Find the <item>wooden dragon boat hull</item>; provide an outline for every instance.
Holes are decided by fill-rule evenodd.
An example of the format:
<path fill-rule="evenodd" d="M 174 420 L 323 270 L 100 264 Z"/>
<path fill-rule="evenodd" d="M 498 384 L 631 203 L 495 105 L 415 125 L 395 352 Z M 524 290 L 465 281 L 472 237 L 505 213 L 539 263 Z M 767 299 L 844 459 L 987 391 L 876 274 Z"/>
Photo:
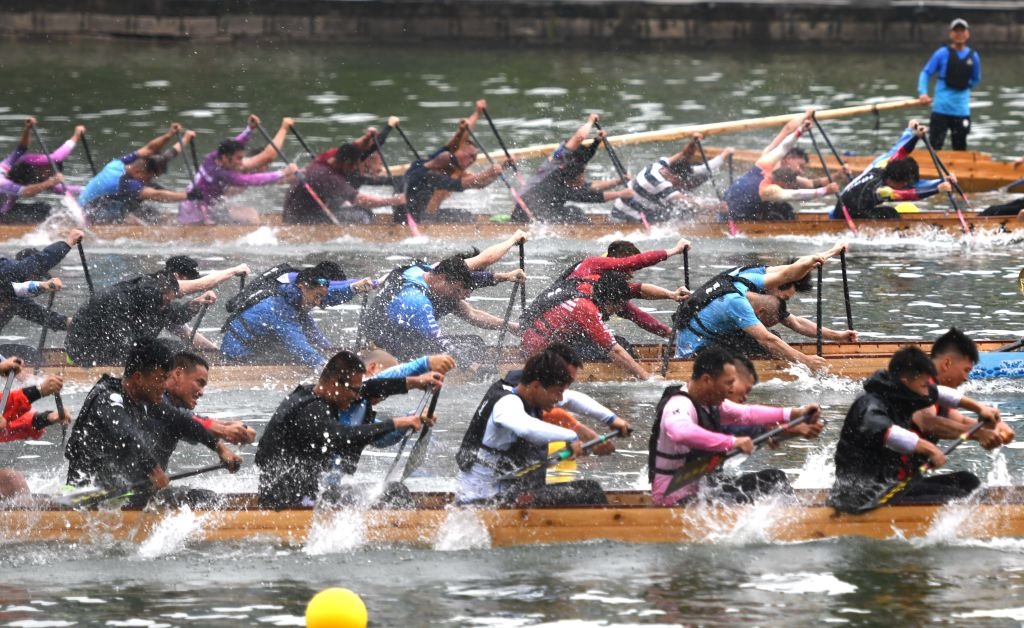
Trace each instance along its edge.
<path fill-rule="evenodd" d="M 903 342 L 862 342 L 851 344 L 823 344 L 823 354 L 829 362 L 829 375 L 862 380 L 878 369 L 885 368 L 892 354 L 902 346 L 916 346 L 928 352 L 930 342 L 907 341 Z M 210 359 L 215 365 L 211 372 L 210 384 L 212 388 L 290 387 L 301 381 L 313 378 L 316 374 L 309 369 L 288 365 L 242 365 L 218 364 L 217 354 L 210 354 Z M 44 352 L 44 370 L 62 372 L 65 383 L 86 386 L 98 380 L 103 373 L 118 372 L 120 368 L 68 366 L 62 349 L 49 349 Z M 783 360 L 761 359 L 754 361 L 761 380 L 778 379 L 790 381 L 810 372 L 805 368 Z M 578 382 L 601 382 L 630 380 L 630 375 L 612 363 L 588 362 L 578 373 Z M 641 364 L 653 373 L 660 373 L 663 344 L 634 345 Z M 1003 354 L 1008 365 L 1002 370 L 989 372 L 979 369 L 974 377 L 1024 377 L 1024 363 L 1012 370 L 1010 360 L 1024 361 L 1024 354 Z M 674 358 L 668 361 L 667 380 L 688 380 L 692 371 L 692 360 Z M 523 357 L 516 348 L 505 351 L 496 371 L 501 374 L 522 366 Z M 978 341 L 979 351 L 989 352 L 1016 339 Z M 457 382 L 485 377 L 468 371 L 455 370 L 450 377 Z M 794 347 L 808 355 L 815 354 L 815 343 L 793 343 Z"/>
<path fill-rule="evenodd" d="M 774 507 L 692 505 L 668 508 L 652 506 L 645 494 L 634 492 L 609 493 L 609 505 L 597 507 L 462 509 L 449 506 L 450 494 L 427 494 L 415 508 L 402 510 L 325 510 L 301 509 L 276 511 L 255 509 L 253 497 L 233 497 L 233 505 L 221 511 L 120 511 L 0 510 L 0 545 L 50 542 L 73 543 L 141 542 L 164 533 L 162 523 L 180 532 L 185 527 L 190 541 L 211 543 L 239 541 L 300 545 L 316 542 L 320 538 L 349 538 L 348 546 L 372 545 L 455 546 L 508 546 L 605 540 L 632 543 L 710 543 L 725 538 L 762 542 L 769 541 L 793 542 L 838 537 L 863 537 L 875 539 L 901 539 L 925 536 L 942 521 L 945 527 L 954 521 L 958 536 L 967 538 L 1024 537 L 1024 508 L 1018 488 L 991 489 L 970 505 L 887 506 L 862 515 L 841 515 L 824 505 L 824 495 L 818 491 L 799 491 L 796 502 Z M 184 516 L 192 525 L 182 525 Z"/>

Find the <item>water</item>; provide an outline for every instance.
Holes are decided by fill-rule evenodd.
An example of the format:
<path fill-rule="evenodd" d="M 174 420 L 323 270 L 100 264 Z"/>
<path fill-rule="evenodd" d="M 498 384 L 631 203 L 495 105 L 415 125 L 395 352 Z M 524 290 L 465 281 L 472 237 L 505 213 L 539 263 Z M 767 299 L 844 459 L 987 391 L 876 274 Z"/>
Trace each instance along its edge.
<path fill-rule="evenodd" d="M 764 544 L 754 530 L 698 545 L 641 547 L 600 542 L 566 546 L 491 549 L 470 524 L 453 520 L 439 552 L 367 546 L 354 534 L 360 514 L 336 520 L 307 545 L 279 546 L 258 542 L 206 546 L 189 536 L 202 522 L 187 512 L 169 519 L 159 534 L 142 545 L 0 545 L 0 623 L 20 626 L 299 625 L 307 598 L 326 586 L 348 586 L 363 595 L 375 625 L 577 626 L 702 624 L 817 625 L 823 622 L 868 625 L 951 623 L 1010 625 L 1024 621 L 1020 592 L 1023 546 L 1018 540 L 968 541 L 944 526 L 923 542 L 842 540 L 801 544 Z M 192 47 L 184 44 L 6 44 L 2 62 L 7 95 L 0 108 L 0 143 L 13 142 L 24 114 L 36 113 L 53 146 L 81 119 L 87 125 L 98 162 L 150 140 L 173 118 L 200 132 L 200 147 L 210 151 L 217 140 L 238 131 L 250 109 L 261 114 L 269 130 L 283 114 L 296 116 L 307 139 L 317 148 L 332 146 L 395 113 L 420 147 L 439 145 L 482 94 L 511 146 L 550 142 L 568 135 L 588 111 L 599 111 L 613 133 L 798 110 L 811 103 L 830 107 L 913 95 L 917 60 L 895 76 L 891 57 L 830 54 L 812 65 L 804 54 L 522 52 L 349 48 Z M 1016 285 L 1021 243 L 1007 235 L 985 234 L 969 241 L 926 233 L 907 238 L 865 235 L 851 241 L 850 265 L 855 323 L 864 338 L 933 338 L 954 323 L 979 338 L 1024 334 Z M 383 247 L 348 238 L 324 244 L 278 244 L 266 229 L 238 240 L 208 245 L 87 241 L 87 249 L 96 284 L 105 285 L 141 270 L 156 270 L 171 253 L 195 254 L 204 271 L 246 262 L 257 270 L 286 259 L 296 264 L 338 258 L 350 276 L 377 273 L 413 257 L 437 258 L 470 245 L 425 239 Z M 803 378 L 796 384 L 766 381 L 754 389 L 754 401 L 791 405 L 819 401 L 830 424 L 821 442 L 799 442 L 752 458 L 744 468 L 786 468 L 798 486 L 817 489 L 831 484 L 830 455 L 843 417 L 860 384 L 848 380 Z M 609 488 L 642 488 L 647 440 L 660 385 L 607 383 L 579 387 L 633 421 L 638 433 L 612 457 L 582 461 L 583 471 Z M 1005 159 L 1017 151 L 1022 113 L 1013 57 L 986 54 L 985 88 L 976 93 L 974 145 Z M 466 384 L 445 389 L 429 461 L 409 483 L 415 489 L 451 488 L 456 447 L 485 384 Z M 695 241 L 691 272 L 695 283 L 754 254 L 773 262 L 829 247 L 830 238 L 739 239 Z M 218 418 L 242 418 L 261 431 L 287 389 L 267 384 L 243 391 L 219 386 L 216 367 L 199 410 Z M 0 466 L 18 466 L 38 492 L 53 491 L 64 477 L 57 429 L 40 441 L 7 443 L 0 447 Z M 540 237 L 526 247 L 531 296 L 574 258 L 599 251 L 607 244 Z M 885 114 L 877 137 L 870 117 L 829 124 L 842 150 L 874 153 L 895 138 L 911 112 Z M 999 485 L 1024 483 L 1016 445 L 994 456 L 971 444 L 958 450 L 953 463 Z M 1024 383 L 998 381 L 969 384 L 967 391 L 985 402 L 999 402 L 1011 425 L 1022 428 Z M 254 447 L 243 447 L 243 471 L 195 478 L 192 484 L 231 492 L 255 490 Z M 81 270 L 73 254 L 58 268 L 67 285 L 56 306 L 71 314 L 86 299 Z M 358 309 L 346 306 L 316 314 L 329 336 L 342 345 L 353 336 Z M 838 266 L 830 263 L 826 276 L 826 324 L 844 326 Z M 681 259 L 676 258 L 637 275 L 642 280 L 673 287 L 682 281 Z M 382 477 L 394 452 L 367 450 L 359 472 L 367 481 Z M 512 206 L 496 185 L 462 201 L 478 211 Z M 623 158 L 635 167 L 676 148 L 666 144 L 623 148 Z M 474 305 L 500 315 L 509 292 L 504 285 L 476 293 Z M 209 464 L 210 452 L 183 444 L 171 469 Z M 670 246 L 679 234 L 659 229 L 649 236 L 626 231 L 643 249 Z M 278 210 L 282 189 L 265 187 L 245 197 L 266 212 Z M 20 321 L 4 328 L 4 341 L 35 343 L 37 329 Z M 50 241 L 53 232 L 40 232 L 21 241 L 0 243 L 2 255 Z M 759 148 L 772 134 L 766 131 L 721 138 L 743 148 Z M 216 340 L 225 311 L 213 308 L 201 330 Z M 416 395 L 384 403 L 383 413 L 409 410 L 418 401 Z M 78 408 L 88 389 L 75 386 L 64 395 L 68 408 Z M 77 155 L 68 162 L 69 178 L 80 181 L 86 168 Z M 611 175 L 611 167 L 600 154 L 591 168 L 595 176 Z M 813 300 L 797 299 L 790 310 L 812 316 Z M 396 164 L 406 157 L 397 140 L 385 149 Z M 181 187 L 185 173 L 176 169 L 165 178 L 167 187 Z M 613 323 L 635 341 L 651 341 L 643 332 Z M 666 318 L 671 308 L 647 301 L 656 315 Z M 50 334 L 50 345 L 62 346 L 63 334 Z M 498 269 L 514 267 L 511 255 Z"/>

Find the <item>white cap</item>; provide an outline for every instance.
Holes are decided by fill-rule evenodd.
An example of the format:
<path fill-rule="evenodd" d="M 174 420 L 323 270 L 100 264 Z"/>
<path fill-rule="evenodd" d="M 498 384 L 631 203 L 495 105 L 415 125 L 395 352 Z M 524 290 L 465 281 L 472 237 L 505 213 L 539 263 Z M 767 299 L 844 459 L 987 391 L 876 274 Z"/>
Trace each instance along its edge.
<path fill-rule="evenodd" d="M 950 24 L 949 30 L 954 30 L 958 28 L 969 29 L 969 24 L 965 19 L 961 18 L 955 18 Z"/>

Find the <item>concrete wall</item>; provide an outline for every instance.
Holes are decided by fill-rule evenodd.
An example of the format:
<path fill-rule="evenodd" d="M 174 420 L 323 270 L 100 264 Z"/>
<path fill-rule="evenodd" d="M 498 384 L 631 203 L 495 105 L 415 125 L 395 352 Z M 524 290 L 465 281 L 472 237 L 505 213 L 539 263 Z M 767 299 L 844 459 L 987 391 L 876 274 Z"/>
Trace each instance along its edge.
<path fill-rule="evenodd" d="M 0 0 L 0 36 L 73 38 L 88 37 L 170 39 L 219 42 L 258 40 L 361 43 L 368 42 L 403 44 L 460 42 L 502 46 L 652 47 L 657 48 L 792 45 L 812 47 L 918 47 L 942 40 L 949 21 L 958 15 L 972 22 L 972 38 L 982 50 L 1024 48 L 1024 2 L 946 2 L 822 0 L 818 2 L 699 2 L 687 0 L 634 1 L 546 2 L 523 0 L 422 1 L 268 0 L 38 0 L 33 2 Z"/>

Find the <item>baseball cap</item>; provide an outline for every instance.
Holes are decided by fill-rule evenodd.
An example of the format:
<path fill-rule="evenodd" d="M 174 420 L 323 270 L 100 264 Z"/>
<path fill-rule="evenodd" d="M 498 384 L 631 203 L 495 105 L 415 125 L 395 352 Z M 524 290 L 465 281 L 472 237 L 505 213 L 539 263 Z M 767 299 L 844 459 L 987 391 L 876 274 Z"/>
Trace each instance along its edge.
<path fill-rule="evenodd" d="M 198 269 L 198 262 L 189 256 L 180 255 L 182 256 L 174 256 L 165 261 L 165 270 L 170 273 L 176 273 L 183 278 L 190 280 L 198 279 L 200 276 Z"/>
<path fill-rule="evenodd" d="M 969 24 L 965 19 L 961 18 L 955 18 L 950 24 L 950 30 L 954 30 L 958 28 L 969 29 Z"/>

